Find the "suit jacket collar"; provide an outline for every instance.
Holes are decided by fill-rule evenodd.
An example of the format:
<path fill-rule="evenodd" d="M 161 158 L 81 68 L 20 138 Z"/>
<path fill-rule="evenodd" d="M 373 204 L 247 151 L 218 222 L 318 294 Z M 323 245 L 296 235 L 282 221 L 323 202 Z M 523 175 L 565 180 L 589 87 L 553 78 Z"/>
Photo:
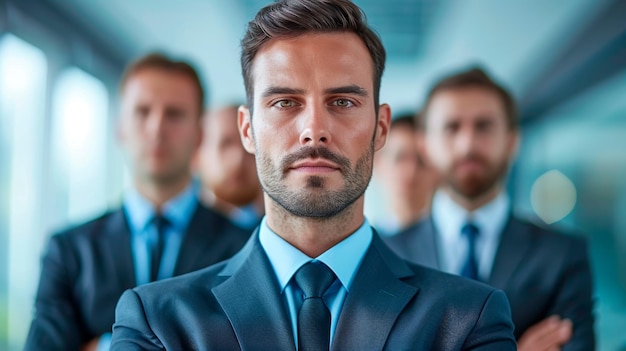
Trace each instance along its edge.
<path fill-rule="evenodd" d="M 272 349 L 290 350 L 295 348 L 290 321 L 286 303 L 280 293 L 280 287 L 272 267 L 258 239 L 258 229 L 242 250 L 232 258 L 220 273 L 221 276 L 231 277 L 211 290 L 228 317 L 238 338 L 242 350 L 251 349 L 259 350 Z M 355 349 L 382 349 L 390 331 L 400 313 L 417 292 L 417 287 L 405 283 L 401 280 L 414 274 L 407 264 L 386 247 L 375 232 L 372 242 L 356 274 L 350 291 L 346 298 L 342 309 L 332 345 L 332 349 L 338 350 Z"/>
<path fill-rule="evenodd" d="M 197 201 L 197 206 L 184 235 L 183 241 L 179 250 L 180 254 L 177 259 L 173 275 L 175 276 L 186 273 L 197 269 L 197 262 L 202 262 L 201 257 L 211 252 L 211 246 L 218 240 L 218 236 L 223 235 L 228 235 L 228 232 L 223 232 L 224 228 L 215 228 L 218 215 Z"/>
<path fill-rule="evenodd" d="M 213 288 L 212 291 L 231 323 L 242 350 L 295 350 L 293 335 L 286 304 L 280 293 L 280 287 L 271 265 L 258 239 L 258 229 L 257 229 L 242 250 L 231 258 L 219 276 L 229 277 L 221 284 Z"/>
<path fill-rule="evenodd" d="M 383 349 L 389 334 L 397 318 L 408 303 L 417 293 L 419 288 L 401 281 L 414 274 L 407 263 L 389 250 L 375 232 L 371 244 L 357 272 L 351 289 L 345 300 L 339 319 L 334 339 L 331 345 L 331 350 L 350 350 Z"/>
<path fill-rule="evenodd" d="M 131 236 L 128 219 L 124 210 L 121 208 L 111 213 L 102 233 L 108 233 L 99 237 L 101 246 L 107 247 L 101 252 L 109 256 L 102 262 L 110 262 L 117 267 L 112 271 L 118 274 L 117 279 L 121 285 L 128 288 L 136 286 L 136 279 L 133 259 L 132 254 Z M 191 220 L 180 249 L 185 254 L 178 256 L 174 272 L 175 276 L 192 271 L 197 269 L 196 262 L 202 261 L 198 258 L 206 254 L 218 235 L 229 234 L 214 230 L 210 230 L 215 224 L 217 216 L 199 203 Z"/>
<path fill-rule="evenodd" d="M 439 244 L 437 237 L 437 230 L 431 216 L 418 223 L 415 225 L 422 228 L 422 232 L 416 228 L 417 233 L 410 233 L 409 235 L 415 235 L 415 245 L 411 245 L 410 250 L 416 250 L 415 254 L 411 253 L 411 257 L 419 257 L 420 264 L 437 269 L 441 269 L 439 254 Z"/>
<path fill-rule="evenodd" d="M 104 224 L 105 228 L 101 232 L 107 234 L 98 236 L 99 245 L 103 247 L 101 253 L 108 256 L 102 258 L 103 264 L 109 263 L 115 266 L 111 271 L 117 276 L 110 278 L 117 280 L 120 286 L 126 289 L 136 286 L 136 280 L 133 260 L 132 256 L 131 241 L 131 237 L 128 220 L 124 211 L 120 208 L 110 214 L 110 216 Z"/>
<path fill-rule="evenodd" d="M 491 272 L 487 283 L 492 286 L 500 289 L 504 289 L 517 268 L 522 262 L 525 255 L 530 248 L 532 243 L 529 239 L 530 234 L 527 228 L 510 213 L 508 219 L 501 236 L 499 245 L 497 249 Z M 434 268 L 441 269 L 440 264 L 437 256 L 438 250 L 437 232 L 432 217 L 428 217 L 422 225 L 424 226 L 423 231 L 416 236 L 415 257 L 421 257 L 420 263 Z"/>
<path fill-rule="evenodd" d="M 533 244 L 527 227 L 510 215 L 501 237 L 492 268 L 490 276 L 487 283 L 497 288 L 504 289 L 518 267 L 522 262 L 524 257 Z"/>

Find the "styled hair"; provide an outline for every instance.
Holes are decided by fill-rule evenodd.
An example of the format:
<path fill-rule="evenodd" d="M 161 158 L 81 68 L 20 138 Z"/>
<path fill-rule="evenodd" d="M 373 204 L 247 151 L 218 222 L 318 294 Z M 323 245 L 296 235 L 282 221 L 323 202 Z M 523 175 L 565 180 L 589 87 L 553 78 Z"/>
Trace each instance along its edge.
<path fill-rule="evenodd" d="M 189 77 L 197 93 L 197 104 L 199 117 L 202 116 L 204 109 L 204 104 L 205 92 L 197 70 L 189 63 L 184 61 L 175 60 L 161 53 L 154 52 L 141 57 L 129 65 L 126 69 L 121 79 L 120 90 L 122 91 L 130 78 L 139 72 L 148 69 L 155 69 L 183 75 Z"/>
<path fill-rule="evenodd" d="M 485 71 L 478 67 L 475 67 L 468 70 L 450 75 L 438 81 L 431 89 L 427 96 L 423 111 L 417 117 L 419 128 L 425 128 L 429 106 L 436 93 L 446 90 L 452 90 L 461 89 L 469 87 L 480 87 L 494 92 L 500 99 L 504 107 L 507 126 L 510 130 L 518 130 L 518 125 L 517 116 L 515 103 L 510 93 L 505 88 L 494 81 Z"/>
<path fill-rule="evenodd" d="M 365 15 L 360 8 L 349 0 L 280 0 L 262 8 L 248 24 L 246 32 L 241 41 L 242 52 L 241 57 L 242 72 L 246 91 L 248 108 L 252 111 L 254 100 L 252 65 L 256 54 L 264 44 L 273 39 L 295 37 L 308 33 L 315 32 L 319 33 L 348 32 L 355 33 L 363 41 L 369 52 L 373 62 L 374 102 L 377 110 L 379 103 L 380 85 L 386 58 L 386 52 L 378 35 L 367 25 Z"/>

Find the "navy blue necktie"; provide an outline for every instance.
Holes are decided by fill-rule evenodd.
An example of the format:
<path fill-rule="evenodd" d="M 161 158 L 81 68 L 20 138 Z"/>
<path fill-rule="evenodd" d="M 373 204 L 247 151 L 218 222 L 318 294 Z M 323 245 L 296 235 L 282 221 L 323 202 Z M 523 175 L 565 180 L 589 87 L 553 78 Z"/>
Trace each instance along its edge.
<path fill-rule="evenodd" d="M 323 262 L 309 262 L 301 267 L 294 276 L 295 281 L 304 293 L 303 302 L 298 312 L 298 322 L 297 326 L 298 334 L 298 351 L 308 351 L 329 350 L 331 317 L 330 312 L 322 298 L 323 296 L 335 279 L 334 273 Z"/>
<path fill-rule="evenodd" d="M 473 223 L 468 223 L 462 227 L 461 232 L 466 238 L 468 242 L 468 248 L 466 260 L 461 272 L 461 275 L 471 279 L 478 280 L 478 265 L 476 251 L 476 240 L 479 234 L 479 230 Z"/>
<path fill-rule="evenodd" d="M 166 229 L 169 224 L 169 222 L 166 218 L 161 215 L 156 215 L 153 220 L 156 229 L 157 235 L 157 239 L 153 246 L 151 251 L 152 255 L 150 277 L 150 282 L 156 281 L 158 278 L 158 274 L 164 248 L 165 234 Z"/>

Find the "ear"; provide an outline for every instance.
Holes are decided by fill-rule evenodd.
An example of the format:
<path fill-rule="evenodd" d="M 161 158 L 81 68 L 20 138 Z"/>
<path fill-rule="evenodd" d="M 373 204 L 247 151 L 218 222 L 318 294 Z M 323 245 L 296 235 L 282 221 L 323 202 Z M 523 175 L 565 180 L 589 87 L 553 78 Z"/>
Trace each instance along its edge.
<path fill-rule="evenodd" d="M 238 108 L 238 126 L 241 139 L 244 148 L 247 152 L 251 154 L 255 154 L 255 148 L 254 137 L 252 129 L 250 111 L 248 107 L 243 105 Z"/>
<path fill-rule="evenodd" d="M 391 118 L 391 110 L 389 104 L 380 104 L 378 111 L 378 117 L 376 129 L 374 139 L 375 151 L 379 150 L 385 145 L 389 130 Z"/>

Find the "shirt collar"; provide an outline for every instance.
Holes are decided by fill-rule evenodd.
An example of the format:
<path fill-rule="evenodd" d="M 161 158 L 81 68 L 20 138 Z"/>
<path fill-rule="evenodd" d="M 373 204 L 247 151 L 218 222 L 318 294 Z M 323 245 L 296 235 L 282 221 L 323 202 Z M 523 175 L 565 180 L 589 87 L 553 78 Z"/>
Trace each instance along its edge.
<path fill-rule="evenodd" d="M 192 181 L 183 191 L 182 191 L 163 205 L 162 211 L 162 215 L 168 219 L 172 227 L 179 231 L 183 231 L 188 225 L 195 210 L 198 203 L 198 190 L 196 185 Z M 125 194 L 123 202 L 124 208 L 128 217 L 131 228 L 134 232 L 142 232 L 150 225 L 156 211 L 154 206 L 134 188 L 129 188 Z"/>
<path fill-rule="evenodd" d="M 335 274 L 347 291 L 349 291 L 350 286 L 361 261 L 370 245 L 373 236 L 371 228 L 367 220 L 352 234 L 339 243 L 329 249 L 318 257 L 314 258 L 308 256 L 290 244 L 269 228 L 265 216 L 260 225 L 259 239 L 274 269 L 281 287 L 281 291 L 284 290 L 294 274 L 301 266 L 313 260 L 318 260 L 326 264 Z"/>
<path fill-rule="evenodd" d="M 492 200 L 488 203 L 474 211 L 470 212 L 459 205 L 443 190 L 438 190 L 433 198 L 432 215 L 435 226 L 440 234 L 449 239 L 454 240 L 461 235 L 461 229 L 469 220 L 479 228 L 481 237 L 488 239 L 498 237 L 506 224 L 509 215 L 510 201 L 506 193 L 502 191 Z"/>

